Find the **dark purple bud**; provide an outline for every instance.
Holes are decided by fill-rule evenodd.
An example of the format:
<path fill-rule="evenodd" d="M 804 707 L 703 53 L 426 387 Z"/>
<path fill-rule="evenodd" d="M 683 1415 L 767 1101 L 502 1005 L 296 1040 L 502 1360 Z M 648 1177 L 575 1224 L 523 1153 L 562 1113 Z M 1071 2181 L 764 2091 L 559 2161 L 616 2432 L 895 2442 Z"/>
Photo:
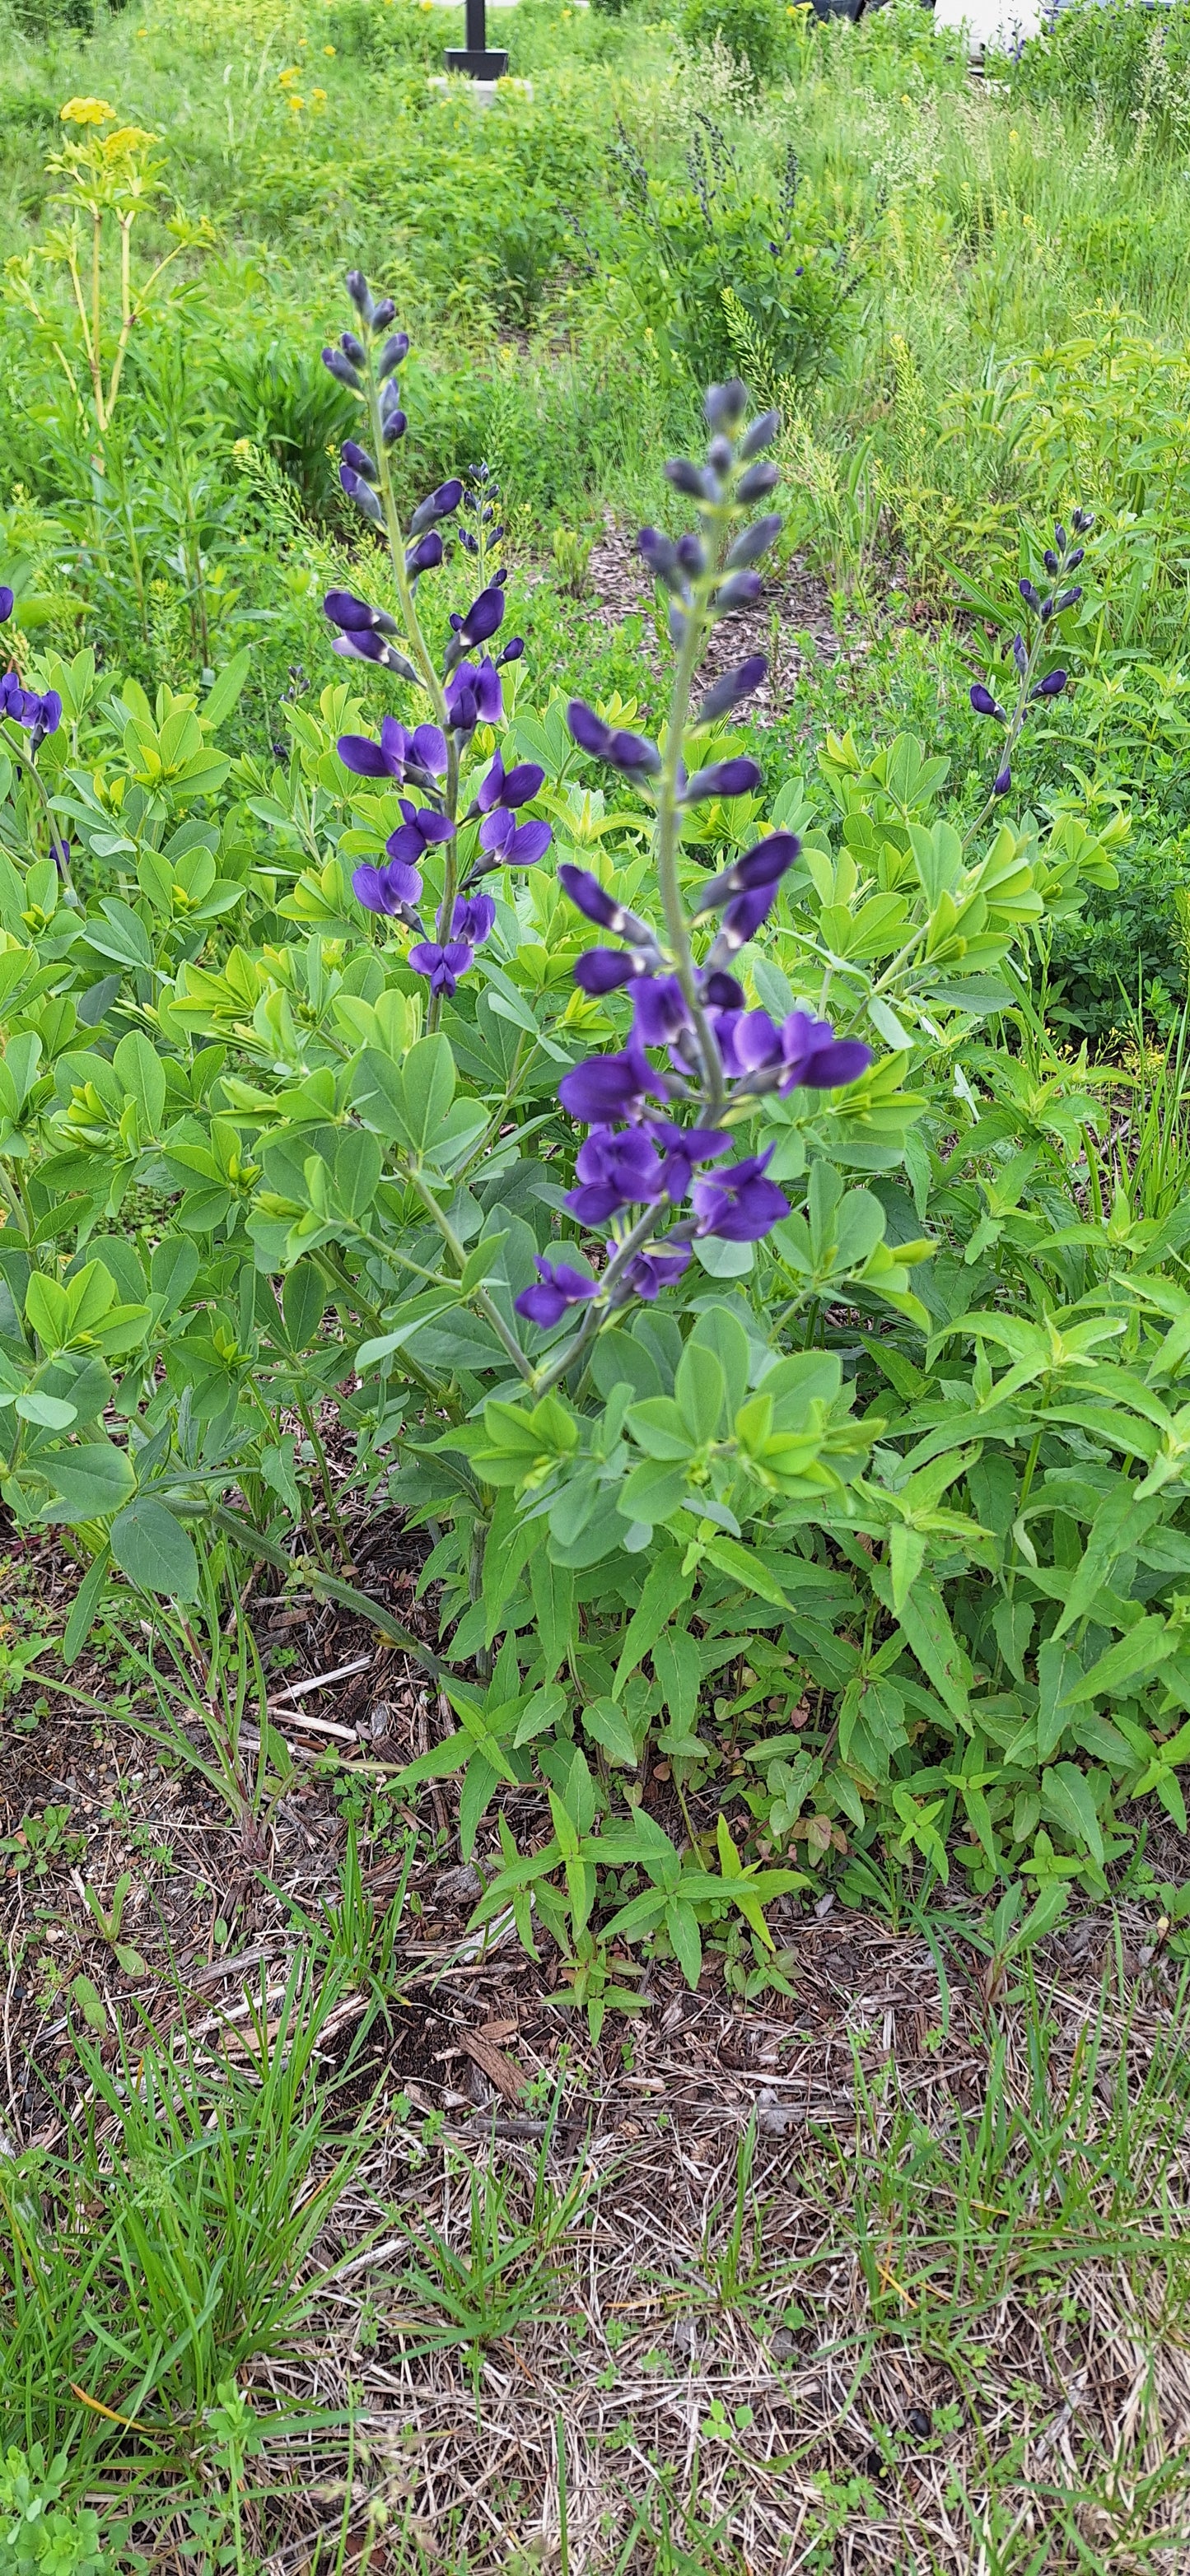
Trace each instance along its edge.
<path fill-rule="evenodd" d="M 6 622 L 11 617 L 14 605 L 14 593 L 11 587 L 4 585 L 0 585 L 0 623 Z"/>
<path fill-rule="evenodd" d="M 773 409 L 757 418 L 746 431 L 739 447 L 740 462 L 746 462 L 759 455 L 770 445 L 780 430 L 781 416 L 779 410 Z"/>
<path fill-rule="evenodd" d="M 523 637 L 516 636 L 509 640 L 498 657 L 497 668 L 514 662 L 523 657 L 525 646 Z"/>
<path fill-rule="evenodd" d="M 1073 550 L 1069 556 L 1066 569 L 1071 572 L 1077 569 L 1083 561 L 1085 556 L 1085 549 L 1080 547 Z"/>
<path fill-rule="evenodd" d="M 367 451 L 352 440 L 346 440 L 342 449 L 343 462 L 371 484 L 376 484 L 379 478 L 376 464 Z"/>
<path fill-rule="evenodd" d="M 993 781 L 992 794 L 997 797 L 1002 797 L 1010 791 L 1011 785 L 1011 768 L 1007 764 L 1000 769 Z"/>
<path fill-rule="evenodd" d="M 733 462 L 734 452 L 731 440 L 722 434 L 713 437 L 709 443 L 707 451 L 707 462 L 712 471 L 720 478 L 728 473 Z"/>
<path fill-rule="evenodd" d="M 736 488 L 736 499 L 742 506 L 751 506 L 775 488 L 780 479 L 780 469 L 773 460 L 762 460 L 749 467 L 742 476 Z"/>
<path fill-rule="evenodd" d="M 643 1046 L 670 1046 L 691 1024 L 689 1008 L 677 975 L 646 976 L 636 984 L 633 995 L 634 1034 Z"/>
<path fill-rule="evenodd" d="M 356 336 L 348 330 L 341 335 L 340 347 L 351 364 L 358 369 L 366 366 L 366 354 L 362 344 Z"/>
<path fill-rule="evenodd" d="M 619 904 L 616 898 L 603 887 L 593 873 L 567 861 L 558 867 L 558 880 L 566 896 L 584 916 L 613 934 L 652 945 L 652 935 L 645 924 Z"/>
<path fill-rule="evenodd" d="M 978 715 L 1004 721 L 1004 711 L 984 684 L 976 683 L 971 686 L 969 694 L 972 708 Z"/>
<path fill-rule="evenodd" d="M 376 372 L 380 379 L 386 378 L 403 363 L 410 347 L 409 336 L 404 330 L 391 335 L 378 355 L 376 361 Z"/>
<path fill-rule="evenodd" d="M 771 547 L 783 524 L 781 514 L 773 513 L 765 516 L 740 532 L 730 548 L 726 560 L 729 571 L 754 563 Z"/>
<path fill-rule="evenodd" d="M 666 462 L 663 469 L 667 480 L 678 490 L 689 497 L 701 500 L 713 500 L 716 495 L 715 479 L 710 473 L 701 469 L 684 459 L 673 459 Z"/>
<path fill-rule="evenodd" d="M 340 483 L 345 494 L 374 525 L 383 526 L 383 511 L 381 503 L 369 484 L 351 467 L 345 464 L 340 467 Z"/>
<path fill-rule="evenodd" d="M 751 757 L 739 756 L 712 763 L 698 772 L 688 781 L 681 798 L 683 804 L 688 806 L 713 798 L 729 798 L 752 793 L 760 786 L 762 774 L 759 766 Z"/>
<path fill-rule="evenodd" d="M 707 389 L 703 402 L 704 418 L 712 432 L 733 432 L 743 418 L 747 403 L 747 389 L 738 378 L 719 384 L 713 384 Z"/>
<path fill-rule="evenodd" d="M 779 831 L 758 842 L 704 887 L 694 908 L 694 917 L 719 908 L 732 897 L 775 886 L 799 856 L 801 845 L 797 835 Z"/>
<path fill-rule="evenodd" d="M 735 978 L 722 971 L 707 974 L 703 982 L 703 995 L 707 1003 L 717 1010 L 742 1011 L 745 997 L 743 989 Z"/>
<path fill-rule="evenodd" d="M 1029 579 L 1021 578 L 1018 584 L 1019 593 L 1026 606 L 1035 612 L 1040 612 L 1041 604 L 1039 595 L 1034 585 Z"/>
<path fill-rule="evenodd" d="M 361 271 L 354 269 L 347 273 L 345 281 L 348 294 L 361 316 L 366 322 L 371 320 L 373 309 L 373 302 L 366 279 Z"/>
<path fill-rule="evenodd" d="M 776 885 L 759 885 L 748 889 L 733 897 L 724 910 L 716 946 L 730 956 L 751 939 L 768 914 L 776 897 Z"/>
<path fill-rule="evenodd" d="M 682 571 L 692 580 L 701 578 L 707 567 L 707 557 L 705 547 L 696 533 L 688 531 L 678 540 L 676 548 L 677 562 Z"/>
<path fill-rule="evenodd" d="M 405 435 L 407 424 L 407 417 L 404 411 L 397 407 L 390 410 L 384 418 L 382 428 L 383 441 L 386 448 L 394 445 Z"/>
<path fill-rule="evenodd" d="M 718 722 L 746 700 L 761 684 L 767 675 L 767 659 L 762 655 L 754 655 L 721 676 L 704 695 L 697 708 L 693 719 L 695 728 Z"/>
<path fill-rule="evenodd" d="M 1054 533 L 1056 546 L 1060 553 L 1064 554 L 1067 542 L 1066 532 L 1061 523 L 1055 523 Z M 1049 559 L 1047 555 L 1047 569 L 1049 569 Z M 1056 565 L 1052 568 L 1057 569 Z"/>
<path fill-rule="evenodd" d="M 676 650 L 680 649 L 685 639 L 688 628 L 689 620 L 685 609 L 679 605 L 677 599 L 671 599 L 668 611 L 667 621 L 669 637 Z"/>
<path fill-rule="evenodd" d="M 379 634 L 394 635 L 399 631 L 396 621 L 386 612 L 362 601 L 348 591 L 334 590 L 325 595 L 323 604 L 325 613 L 332 624 L 349 633 L 371 629 Z"/>
<path fill-rule="evenodd" d="M 362 391 L 361 380 L 356 370 L 339 350 L 326 346 L 322 352 L 322 362 L 332 376 L 356 392 Z"/>
<path fill-rule="evenodd" d="M 495 633 L 503 619 L 506 604 L 502 588 L 497 584 L 492 584 L 479 594 L 468 611 L 458 631 L 462 645 L 469 650 L 485 642 Z"/>
<path fill-rule="evenodd" d="M 442 538 L 434 529 L 421 536 L 414 545 L 406 549 L 405 566 L 408 576 L 415 577 L 442 564 L 444 550 Z"/>
<path fill-rule="evenodd" d="M 729 574 L 719 586 L 713 604 L 715 618 L 723 618 L 755 604 L 763 592 L 760 574 L 750 570 L 740 570 Z"/>
<path fill-rule="evenodd" d="M 1012 650 L 1014 662 L 1020 678 L 1025 678 L 1028 667 L 1028 653 L 1022 636 L 1018 633 L 1013 639 Z"/>
<path fill-rule="evenodd" d="M 1056 577 L 1060 569 L 1059 555 L 1052 549 L 1047 549 L 1043 557 L 1044 567 L 1047 573 L 1052 577 Z"/>
<path fill-rule="evenodd" d="M 655 528 L 645 527 L 638 534 L 638 550 L 655 579 L 677 592 L 684 588 L 678 567 L 677 549 L 673 542 Z"/>
<path fill-rule="evenodd" d="M 416 507 L 410 521 L 410 535 L 415 536 L 439 520 L 451 514 L 458 506 L 463 490 L 461 480 L 454 477 L 438 487 Z"/>
<path fill-rule="evenodd" d="M 585 953 L 576 963 L 573 972 L 575 983 L 591 997 L 600 997 L 628 983 L 645 972 L 644 961 L 630 951 L 595 948 Z"/>
<path fill-rule="evenodd" d="M 1083 594 L 1082 585 L 1073 585 L 1056 596 L 1053 603 L 1054 615 L 1060 614 L 1077 604 Z"/>
<path fill-rule="evenodd" d="M 1067 685 L 1068 675 L 1065 670 L 1059 668 L 1046 675 L 1032 692 L 1033 698 L 1055 698 L 1063 693 Z"/>
<path fill-rule="evenodd" d="M 835 1089 L 856 1081 L 872 1063 L 872 1052 L 861 1040 L 836 1039 L 830 1022 L 814 1019 L 807 1013 L 795 1011 L 782 1024 L 779 1039 L 785 1069 L 778 1087 L 783 1095 L 800 1086 L 823 1090 Z"/>
<path fill-rule="evenodd" d="M 1084 534 L 1089 532 L 1094 524 L 1094 514 L 1077 508 L 1072 515 L 1072 526 L 1076 534 Z"/>

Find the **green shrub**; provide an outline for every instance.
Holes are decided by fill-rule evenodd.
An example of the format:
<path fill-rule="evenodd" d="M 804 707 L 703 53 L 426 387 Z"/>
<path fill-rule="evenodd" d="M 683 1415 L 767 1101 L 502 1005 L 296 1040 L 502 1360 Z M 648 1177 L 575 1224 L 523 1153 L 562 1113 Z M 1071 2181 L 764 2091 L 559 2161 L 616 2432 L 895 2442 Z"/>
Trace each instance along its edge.
<path fill-rule="evenodd" d="M 758 86 L 772 77 L 787 43 L 789 21 L 780 0 L 687 0 L 680 19 L 683 34 L 692 45 L 708 47 L 717 39 L 737 62 L 746 63 Z"/>
<path fill-rule="evenodd" d="M 1053 99 L 1099 113 L 1136 148 L 1148 139 L 1167 149 L 1185 152 L 1190 126 L 1186 76 L 1190 70 L 1190 8 L 1181 0 L 1154 9 L 1149 0 L 1076 0 L 1026 44 L 1013 74 L 1014 91 L 1035 102 Z"/>

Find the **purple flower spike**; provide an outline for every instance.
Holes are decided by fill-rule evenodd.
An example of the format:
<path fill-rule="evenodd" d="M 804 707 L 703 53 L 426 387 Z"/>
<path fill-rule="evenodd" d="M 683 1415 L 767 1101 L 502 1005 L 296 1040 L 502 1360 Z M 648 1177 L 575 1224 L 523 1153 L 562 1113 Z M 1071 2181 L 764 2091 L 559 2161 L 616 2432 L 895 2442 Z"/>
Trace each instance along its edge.
<path fill-rule="evenodd" d="M 666 1193 L 664 1167 L 647 1135 L 639 1128 L 617 1131 L 601 1124 L 595 1127 L 580 1149 L 575 1166 L 579 1185 L 567 1195 L 566 1206 L 583 1225 L 602 1224 L 626 1206 L 654 1203 Z"/>
<path fill-rule="evenodd" d="M 661 1246 L 653 1246 L 635 1256 L 624 1275 L 624 1284 L 642 1300 L 652 1302 L 663 1289 L 675 1283 L 685 1272 L 692 1256 L 688 1245 L 675 1245 L 672 1249 Z"/>
<path fill-rule="evenodd" d="M 616 1117 L 635 1119 L 642 1115 L 649 1097 L 665 1098 L 664 1088 L 650 1066 L 638 1039 L 634 1038 L 622 1053 L 589 1059 L 562 1077 L 557 1093 L 562 1106 L 579 1122 L 595 1128 Z"/>
<path fill-rule="evenodd" d="M 496 906 L 492 896 L 481 894 L 458 899 L 455 904 L 451 927 L 453 939 L 467 941 L 473 948 L 478 947 L 489 937 L 495 922 Z"/>
<path fill-rule="evenodd" d="M 376 914 L 393 917 L 418 901 L 422 890 L 422 879 L 417 869 L 401 861 L 394 861 L 385 866 L 363 865 L 354 871 L 352 879 L 353 893 L 362 907 Z"/>
<path fill-rule="evenodd" d="M 985 685 L 981 683 L 976 683 L 971 686 L 969 693 L 971 707 L 976 714 L 1001 721 L 1005 721 L 1005 712 Z"/>
<path fill-rule="evenodd" d="M 573 972 L 575 983 L 591 997 L 600 997 L 645 973 L 644 964 L 629 951 L 595 948 L 585 953 L 576 963 Z"/>
<path fill-rule="evenodd" d="M 836 1039 L 830 1021 L 813 1019 L 808 1013 L 795 1011 L 783 1023 L 780 1033 L 781 1051 L 786 1068 L 778 1088 L 783 1094 L 799 1086 L 823 1090 L 839 1088 L 858 1079 L 872 1063 L 871 1050 L 860 1040 Z"/>
<path fill-rule="evenodd" d="M 644 977 L 637 985 L 633 997 L 635 1038 L 644 1046 L 668 1046 L 691 1025 L 689 1009 L 678 978 L 672 975 Z"/>
<path fill-rule="evenodd" d="M 467 942 L 453 940 L 445 945 L 432 941 L 423 941 L 415 944 L 408 952 L 408 964 L 415 972 L 428 978 L 432 995 L 442 994 L 448 999 L 455 993 L 458 981 L 469 969 L 473 961 L 473 950 Z"/>
<path fill-rule="evenodd" d="M 7 622 L 12 615 L 14 604 L 14 593 L 11 587 L 4 585 L 0 585 L 0 623 Z"/>
<path fill-rule="evenodd" d="M 546 1330 L 555 1325 L 572 1305 L 590 1300 L 598 1295 L 598 1282 L 564 1264 L 555 1264 L 543 1255 L 538 1255 L 536 1261 L 540 1284 L 523 1291 L 514 1301 L 515 1311 Z"/>
<path fill-rule="evenodd" d="M 692 1194 L 699 1234 L 736 1242 L 758 1241 L 789 1213 L 789 1204 L 782 1191 L 764 1177 L 774 1149 L 771 1145 L 763 1154 L 747 1158 L 717 1174 L 694 1182 Z"/>
<path fill-rule="evenodd" d="M 516 824 L 511 813 L 505 807 L 498 807 L 484 818 L 479 831 L 480 844 L 496 864 L 515 866 L 533 864 L 541 858 L 552 842 L 552 826 L 542 819 L 532 819 L 521 825 Z"/>

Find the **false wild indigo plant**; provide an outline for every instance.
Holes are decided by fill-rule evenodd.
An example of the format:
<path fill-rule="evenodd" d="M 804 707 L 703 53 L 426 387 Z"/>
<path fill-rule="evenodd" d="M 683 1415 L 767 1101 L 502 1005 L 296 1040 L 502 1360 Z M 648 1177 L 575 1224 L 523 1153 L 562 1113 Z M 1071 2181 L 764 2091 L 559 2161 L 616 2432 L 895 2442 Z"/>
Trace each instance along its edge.
<path fill-rule="evenodd" d="M 1050 1045 L 1031 998 L 1030 953 L 1112 870 L 1125 829 L 1064 796 L 1050 821 L 1009 816 L 1012 745 L 1079 649 L 1065 606 L 1075 555 L 1060 536 L 1017 679 L 992 799 L 969 833 L 943 801 L 947 766 L 906 735 L 870 753 L 837 736 L 772 800 L 737 723 L 765 669 L 746 649 L 708 684 L 699 673 L 708 638 L 758 602 L 776 519 L 773 414 L 752 421 L 738 383 L 708 394 L 706 455 L 668 466 L 681 534 L 646 528 L 640 548 L 668 605 L 673 671 L 665 717 L 531 693 L 507 618 L 498 498 L 488 477 L 451 478 L 401 516 L 392 474 L 407 343 L 392 306 L 352 277 L 353 321 L 326 362 L 360 407 L 341 480 L 388 559 L 382 607 L 365 572 L 326 599 L 337 672 L 316 701 L 289 702 L 290 763 L 230 762 L 217 741 L 249 667 L 242 654 L 205 694 L 112 690 L 86 653 L 7 676 L 0 722 L 0 1496 L 21 1524 L 64 1524 L 86 1565 L 64 1644 L 73 1655 L 105 1600 L 150 1594 L 174 1664 L 204 1694 L 193 1604 L 220 1625 L 250 1563 L 292 1567 L 424 1662 L 457 1722 L 403 1777 L 457 1777 L 460 1848 L 487 1872 L 479 1912 L 555 1938 L 576 2006 L 629 2008 L 634 1947 L 667 1946 L 694 1980 L 708 1934 L 743 1985 L 771 1975 L 770 1907 L 829 1862 L 966 1871 L 977 1890 L 1021 1871 L 1053 1908 L 1070 1877 L 1098 1887 L 1142 1793 L 1181 1815 L 1190 1437 L 1174 1392 L 1190 1311 L 1177 1264 L 1190 1221 L 1103 1203 L 1096 1097 Z M 329 1404 L 354 1455 L 356 1511 L 390 1500 L 428 1531 L 441 1639 L 436 1653 L 351 1584 L 352 1526 L 323 1444 Z M 541 1800 L 524 1850 L 496 1805 L 508 1787 Z M 433 610 L 453 536 L 458 606 Z"/>

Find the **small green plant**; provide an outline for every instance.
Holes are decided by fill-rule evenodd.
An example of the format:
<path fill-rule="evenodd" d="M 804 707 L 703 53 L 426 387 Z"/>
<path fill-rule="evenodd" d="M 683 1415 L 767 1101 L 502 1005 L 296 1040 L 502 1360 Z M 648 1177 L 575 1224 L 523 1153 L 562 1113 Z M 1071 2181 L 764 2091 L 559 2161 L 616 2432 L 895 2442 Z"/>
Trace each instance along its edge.
<path fill-rule="evenodd" d="M 34 2444 L 28 2455 L 13 2447 L 0 2457 L 0 2576 L 106 2576 L 116 2562 L 109 2552 L 94 2508 L 61 2501 L 72 2481 L 72 2463 L 64 2451 L 48 2462 L 41 2444 Z"/>
<path fill-rule="evenodd" d="M 13 1834 L 0 1841 L 0 1850 L 8 1856 L 12 1868 L 19 1873 L 28 1872 L 40 1880 L 55 1866 L 68 1867 L 79 1859 L 86 1849 L 86 1835 L 69 1830 L 71 1810 L 68 1804 L 49 1804 L 40 1814 L 28 1813 Z"/>
<path fill-rule="evenodd" d="M 560 523 L 554 527 L 551 543 L 554 565 L 559 584 L 565 590 L 576 596 L 582 596 L 587 591 L 592 542 Z"/>
<path fill-rule="evenodd" d="M 771 79 L 789 45 L 789 19 L 782 0 L 685 0 L 680 23 L 683 34 L 690 45 L 705 48 L 718 39 L 730 56 L 747 70 L 757 88 Z"/>

